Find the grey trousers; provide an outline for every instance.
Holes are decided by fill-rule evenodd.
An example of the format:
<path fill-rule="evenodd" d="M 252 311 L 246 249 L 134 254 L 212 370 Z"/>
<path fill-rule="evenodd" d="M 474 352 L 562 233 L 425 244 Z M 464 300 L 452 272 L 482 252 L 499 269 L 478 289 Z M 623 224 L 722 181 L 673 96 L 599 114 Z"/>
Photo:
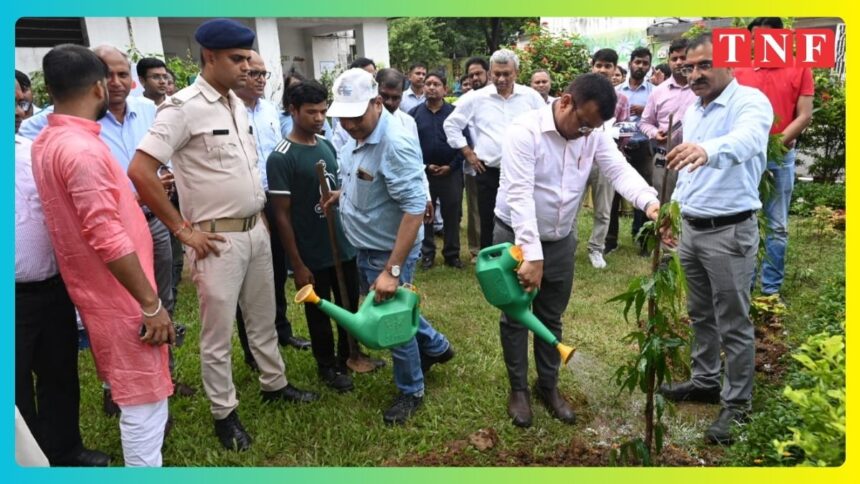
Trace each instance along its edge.
<path fill-rule="evenodd" d="M 593 228 L 588 243 L 588 251 L 603 253 L 605 246 L 605 240 L 608 232 L 610 220 L 610 212 L 613 199 L 615 192 L 610 180 L 600 172 L 596 164 L 592 166 L 588 179 L 586 187 L 590 186 L 592 190 L 593 210 Z M 573 223 L 574 231 L 577 226 L 578 220 Z M 582 211 L 582 202 L 576 218 Z M 584 196 L 582 201 L 586 201 Z"/>
<path fill-rule="evenodd" d="M 573 282 L 576 240 L 572 233 L 559 241 L 542 242 L 544 261 L 544 271 L 541 283 L 541 288 L 532 305 L 532 310 L 539 320 L 561 341 L 562 327 L 561 317 L 567 307 L 571 294 Z M 500 318 L 500 334 L 503 353 L 511 389 L 515 391 L 528 389 L 528 346 L 529 330 L 503 314 Z M 556 388 L 557 384 L 560 356 L 557 349 L 539 338 L 534 337 L 534 351 L 539 386 L 548 389 Z M 496 220 L 494 225 L 493 244 L 508 242 L 514 243 L 514 232 Z"/>
<path fill-rule="evenodd" d="M 173 253 L 170 233 L 166 226 L 156 217 L 152 217 L 148 222 L 149 229 L 152 237 L 153 244 L 154 266 L 154 274 L 158 295 L 162 302 L 164 308 L 172 315 L 174 310 L 175 301 L 173 291 Z"/>
<path fill-rule="evenodd" d="M 754 271 L 759 237 L 757 220 L 754 216 L 745 221 L 717 228 L 697 229 L 684 222 L 679 251 L 680 260 L 686 274 L 688 288 L 687 299 L 694 335 L 692 354 L 692 380 L 698 388 L 719 388 L 721 384 L 721 349 L 725 351 L 726 361 L 721 394 L 723 407 L 749 410 L 754 378 L 754 358 L 755 354 L 754 327 L 749 317 L 750 301 L 750 281 Z"/>

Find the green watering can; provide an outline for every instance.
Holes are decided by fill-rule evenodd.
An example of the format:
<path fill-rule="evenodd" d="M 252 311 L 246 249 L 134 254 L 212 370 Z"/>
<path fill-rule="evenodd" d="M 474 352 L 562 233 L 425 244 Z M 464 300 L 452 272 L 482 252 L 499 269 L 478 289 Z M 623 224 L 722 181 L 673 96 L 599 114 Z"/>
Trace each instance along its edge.
<path fill-rule="evenodd" d="M 576 349 L 561 343 L 531 311 L 530 306 L 538 291 L 526 292 L 520 284 L 516 272 L 523 261 L 522 248 L 507 242 L 486 248 L 480 251 L 477 258 L 476 273 L 483 295 L 488 302 L 502 311 L 510 318 L 529 329 L 538 337 L 547 343 L 552 345 L 559 351 L 563 363 L 567 364 Z"/>
<path fill-rule="evenodd" d="M 418 331 L 420 313 L 418 308 L 419 296 L 411 287 L 404 286 L 398 287 L 393 297 L 378 304 L 374 302 L 375 290 L 368 294 L 356 313 L 352 313 L 327 300 L 321 299 L 314 291 L 313 286 L 309 284 L 303 287 L 295 296 L 295 303 L 315 304 L 324 312 L 334 319 L 359 341 L 369 348 L 376 349 L 384 349 L 400 346 L 410 341 Z"/>

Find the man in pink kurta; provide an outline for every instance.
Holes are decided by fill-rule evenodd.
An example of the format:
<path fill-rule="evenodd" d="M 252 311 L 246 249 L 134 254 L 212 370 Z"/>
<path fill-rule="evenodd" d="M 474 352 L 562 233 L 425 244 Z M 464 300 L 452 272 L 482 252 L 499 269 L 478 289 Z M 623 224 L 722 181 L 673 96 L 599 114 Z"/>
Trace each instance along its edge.
<path fill-rule="evenodd" d="M 167 346 L 149 346 L 140 341 L 141 311 L 138 303 L 109 271 L 105 264 L 136 251 L 149 282 L 154 286 L 152 242 L 145 219 L 129 187 L 129 180 L 99 136 L 100 124 L 73 116 L 51 114 L 47 127 L 32 146 L 33 170 L 59 266 L 70 295 L 86 324 L 99 376 L 110 383 L 114 398 L 118 405 L 134 405 L 156 401 L 167 397 L 173 392 L 167 362 Z"/>
<path fill-rule="evenodd" d="M 95 121 L 106 114 L 108 102 L 107 67 L 94 53 L 81 46 L 64 43 L 48 52 L 42 60 L 45 83 L 55 102 L 54 114 L 48 115 L 48 125 L 34 142 L 32 148 L 33 177 L 42 202 L 45 222 L 61 273 L 73 303 L 77 306 L 87 327 L 99 376 L 111 384 L 114 399 L 122 410 L 119 423 L 125 464 L 129 466 L 161 466 L 161 450 L 167 416 L 167 398 L 174 391 L 169 372 L 166 343 L 172 342 L 174 336 L 170 319 L 154 289 L 152 241 L 148 226 L 131 190 L 129 180 L 99 135 L 101 126 Z M 140 332 L 142 324 L 146 328 L 142 337 Z"/>

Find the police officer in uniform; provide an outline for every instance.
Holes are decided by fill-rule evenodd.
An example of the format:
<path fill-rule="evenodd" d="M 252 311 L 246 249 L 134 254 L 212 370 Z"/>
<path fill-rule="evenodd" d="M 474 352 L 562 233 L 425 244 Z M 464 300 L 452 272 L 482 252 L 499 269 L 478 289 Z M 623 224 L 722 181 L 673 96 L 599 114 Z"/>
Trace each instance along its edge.
<path fill-rule="evenodd" d="M 261 395 L 264 401 L 310 402 L 319 398 L 316 394 L 298 389 L 287 382 L 274 325 L 275 301 L 269 233 L 262 210 L 265 203 L 257 161 L 257 152 L 244 103 L 233 91 L 249 82 L 248 73 L 255 33 L 241 23 L 227 19 L 214 19 L 201 24 L 194 35 L 201 48 L 202 73 L 193 84 L 177 93 L 159 109 L 155 123 L 141 142 L 129 168 L 129 176 L 136 186 L 141 198 L 187 248 L 193 279 L 198 293 L 202 326 L 200 337 L 200 356 L 204 386 L 215 421 L 215 432 L 226 449 L 247 450 L 252 440 L 239 421 L 230 357 L 233 317 L 237 303 L 244 314 L 249 343 L 260 370 Z M 155 174 L 158 167 L 172 159 L 182 215 L 171 204 Z"/>

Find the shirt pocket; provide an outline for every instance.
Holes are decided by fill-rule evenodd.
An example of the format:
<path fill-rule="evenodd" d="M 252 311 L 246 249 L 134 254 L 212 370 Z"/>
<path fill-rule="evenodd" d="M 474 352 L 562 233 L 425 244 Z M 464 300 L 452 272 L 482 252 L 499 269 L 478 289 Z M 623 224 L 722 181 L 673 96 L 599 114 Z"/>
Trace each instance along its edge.
<path fill-rule="evenodd" d="M 374 182 L 372 181 L 364 180 L 360 178 L 356 178 L 356 180 L 353 200 L 357 209 L 364 210 L 371 208 L 372 194 L 374 190 Z"/>
<path fill-rule="evenodd" d="M 224 170 L 230 170 L 240 165 L 240 162 L 244 157 L 242 150 L 237 141 L 231 136 L 204 134 L 203 137 L 205 148 L 212 163 Z"/>

